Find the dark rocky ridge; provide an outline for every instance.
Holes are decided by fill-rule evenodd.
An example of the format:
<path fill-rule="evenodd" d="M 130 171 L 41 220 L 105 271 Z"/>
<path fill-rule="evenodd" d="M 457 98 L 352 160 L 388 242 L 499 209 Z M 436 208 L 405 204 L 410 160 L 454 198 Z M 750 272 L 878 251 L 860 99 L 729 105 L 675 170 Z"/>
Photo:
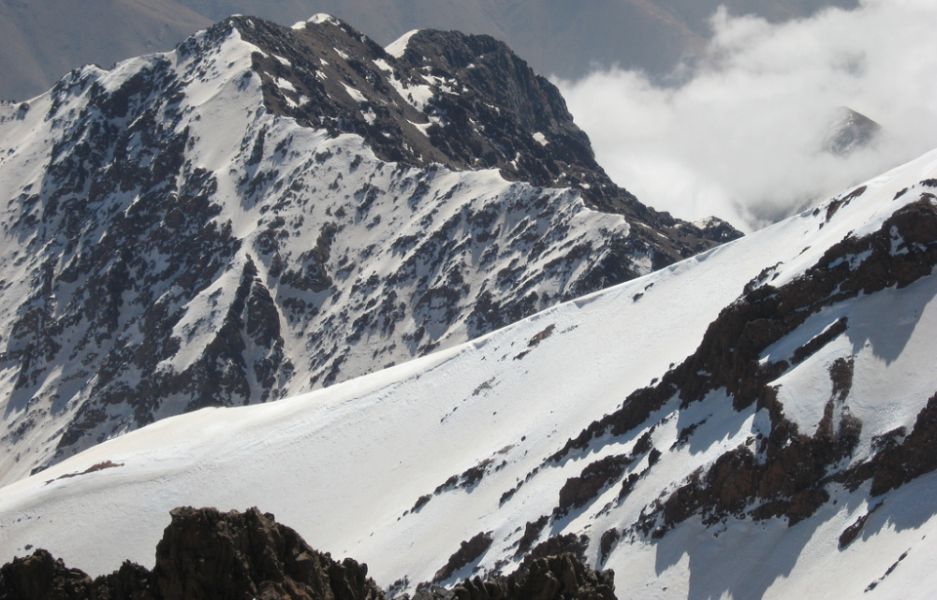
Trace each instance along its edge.
<path fill-rule="evenodd" d="M 78 569 L 71 569 L 42 549 L 0 567 L 0 600 L 150 600 L 196 598 L 205 600 L 239 598 L 333 600 L 383 600 L 387 595 L 367 575 L 367 566 L 347 558 L 339 562 L 309 547 L 293 529 L 277 523 L 272 515 L 254 508 L 242 513 L 184 507 L 171 511 L 172 519 L 156 549 L 156 563 L 152 571 L 127 561 L 116 572 L 93 579 Z M 615 598 L 612 571 L 594 571 L 584 565 L 580 557 L 568 553 L 544 556 L 531 556 L 510 576 L 467 580 L 450 590 L 432 585 L 420 586 L 415 599 L 537 599 L 548 600 L 570 598 L 610 600 Z"/>
<path fill-rule="evenodd" d="M 455 170 L 498 169 L 505 178 L 547 187 L 571 187 L 580 191 L 593 207 L 637 219 L 673 240 L 672 245 L 654 249 L 681 258 L 706 248 L 709 242 L 725 242 L 742 234 L 716 218 L 702 229 L 641 204 L 632 194 L 614 184 L 596 161 L 587 135 L 576 126 L 557 87 L 535 72 L 505 44 L 487 35 L 469 35 L 454 31 L 421 30 L 411 37 L 399 60 L 341 20 L 310 21 L 299 31 L 253 18 L 235 17 L 214 27 L 214 35 L 224 35 L 225 28 L 235 27 L 246 40 L 268 53 L 287 58 L 289 66 L 270 56 L 254 55 L 255 68 L 269 76 L 264 95 L 269 108 L 314 126 L 364 136 L 380 158 L 424 167 L 437 162 Z M 429 85 L 434 94 L 422 109 L 405 100 L 391 79 L 408 88 Z M 275 77 L 290 81 L 297 92 L 285 92 L 272 83 Z M 355 99 L 343 88 L 347 84 L 360 92 L 366 100 Z M 286 96 L 310 98 L 306 103 L 295 105 L 286 101 Z M 373 61 L 383 61 L 393 72 L 386 71 Z M 649 234 L 644 242 L 656 247 Z M 317 58 L 328 57 L 325 66 Z"/>

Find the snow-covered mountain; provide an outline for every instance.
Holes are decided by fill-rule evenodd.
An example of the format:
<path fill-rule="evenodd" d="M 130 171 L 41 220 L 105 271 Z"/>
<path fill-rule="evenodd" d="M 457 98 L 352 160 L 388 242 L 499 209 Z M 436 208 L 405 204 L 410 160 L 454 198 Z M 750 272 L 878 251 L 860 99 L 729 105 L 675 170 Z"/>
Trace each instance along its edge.
<path fill-rule="evenodd" d="M 38 546 L 93 574 L 113 571 L 126 557 L 147 566 L 172 508 L 186 504 L 236 508 L 258 505 L 298 531 L 316 548 L 366 561 L 376 582 L 400 592 L 428 579 L 447 583 L 475 572 L 511 571 L 531 549 L 580 552 L 592 565 L 613 568 L 619 597 L 757 597 L 928 598 L 937 587 L 932 561 L 936 541 L 937 389 L 933 367 L 937 328 L 937 151 L 776 225 L 627 283 L 553 307 L 481 338 L 389 369 L 276 403 L 236 408 L 210 408 L 168 419 L 111 440 L 0 491 L 0 561 Z"/>
<path fill-rule="evenodd" d="M 882 131 L 881 125 L 865 115 L 847 107 L 839 107 L 835 112 L 823 145 L 824 150 L 837 156 L 847 156 L 852 153 L 873 144 L 881 135 Z"/>
<path fill-rule="evenodd" d="M 1 481 L 10 482 L 37 467 L 154 420 L 201 407 L 262 402 L 331 384 L 474 338 L 557 303 L 644 274 L 738 235 L 718 220 L 700 228 L 647 208 L 608 179 L 554 87 L 493 38 L 427 31 L 404 37 L 387 51 L 333 17 L 318 15 L 289 29 L 253 18 L 233 17 L 187 40 L 172 52 L 131 59 L 108 71 L 91 66 L 73 71 L 48 92 L 26 103 L 0 105 L 0 323 Z"/>

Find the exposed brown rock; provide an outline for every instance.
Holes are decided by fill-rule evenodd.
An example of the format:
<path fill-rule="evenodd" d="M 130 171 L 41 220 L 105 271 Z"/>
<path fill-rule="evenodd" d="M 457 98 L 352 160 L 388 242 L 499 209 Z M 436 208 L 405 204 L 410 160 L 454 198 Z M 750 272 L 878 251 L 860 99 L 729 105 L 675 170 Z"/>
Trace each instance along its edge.
<path fill-rule="evenodd" d="M 212 509 L 179 508 L 172 511 L 172 522 L 157 547 L 157 561 L 153 573 L 160 595 L 165 598 L 229 598 L 248 593 L 256 597 L 324 598 L 333 596 L 337 600 L 362 600 L 382 597 L 382 592 L 367 577 L 367 567 L 349 559 L 339 563 L 309 547 L 294 530 L 276 523 L 271 515 L 252 509 L 244 513 L 221 513 Z"/>
<path fill-rule="evenodd" d="M 493 542 L 493 539 L 490 532 L 480 532 L 469 540 L 461 542 L 460 547 L 456 552 L 452 554 L 445 565 L 436 572 L 433 579 L 434 582 L 441 582 L 453 576 L 456 572 L 478 560 L 490 547 Z"/>
<path fill-rule="evenodd" d="M 108 460 L 93 465 L 83 471 L 79 472 L 69 473 L 61 475 L 58 477 L 46 481 L 46 485 L 58 480 L 65 479 L 87 474 L 105 469 L 123 466 L 123 463 L 114 463 Z"/>
<path fill-rule="evenodd" d="M 600 540 L 600 551 L 599 564 L 604 564 L 621 539 L 621 531 L 615 528 L 613 528 L 604 532 Z"/>
<path fill-rule="evenodd" d="M 61 559 L 55 560 L 46 550 L 38 549 L 30 556 L 18 558 L 0 568 L 0 600 L 65 600 L 91 598 L 93 593 L 93 583 L 86 574 L 76 569 L 68 569 Z"/>
<path fill-rule="evenodd" d="M 596 571 L 586 566 L 579 557 L 570 552 L 542 557 L 530 557 L 523 562 L 517 571 L 507 576 L 490 577 L 484 580 L 477 577 L 463 582 L 450 590 L 434 586 L 424 586 L 418 589 L 412 600 L 567 600 L 571 599 L 590 600 L 611 600 L 616 599 L 613 570 Z"/>
<path fill-rule="evenodd" d="M 635 485 L 640 478 L 640 475 L 636 473 L 631 473 L 628 477 L 623 480 L 618 498 L 619 502 L 623 501 L 631 492 L 634 488 Z"/>
<path fill-rule="evenodd" d="M 549 521 L 549 517 L 545 515 L 539 518 L 535 521 L 529 522 L 525 525 L 525 530 L 518 543 L 518 547 L 515 556 L 517 557 L 525 555 L 528 552 L 539 537 L 543 529 Z"/>
<path fill-rule="evenodd" d="M 559 492 L 559 503 L 553 513 L 558 516 L 567 514 L 570 510 L 584 505 L 594 498 L 613 483 L 622 478 L 627 467 L 631 464 L 632 460 L 628 455 L 611 455 L 587 465 L 578 477 L 572 477 L 567 480 Z"/>
<path fill-rule="evenodd" d="M 839 549 L 842 550 L 849 546 L 858 536 L 871 514 L 883 505 L 881 501 L 872 507 L 868 512 L 861 515 L 849 526 L 842 532 L 839 538 L 838 545 Z"/>
<path fill-rule="evenodd" d="M 830 220 L 838 210 L 841 207 L 847 205 L 854 199 L 862 195 L 867 190 L 866 186 L 861 186 L 845 196 L 841 198 L 835 199 L 828 204 L 826 215 L 826 221 Z"/>
<path fill-rule="evenodd" d="M 854 361 L 852 357 L 836 359 L 830 367 L 829 372 L 833 386 L 832 399 L 838 402 L 843 402 L 848 396 L 852 386 L 854 371 Z"/>
<path fill-rule="evenodd" d="M 172 520 L 157 547 L 156 567 L 151 571 L 127 561 L 115 572 L 93 580 L 79 569 L 70 569 L 42 548 L 0 567 L 0 600 L 121 600 L 234 599 L 383 600 L 386 596 L 367 575 L 367 567 L 348 558 L 340 562 L 310 548 L 294 530 L 276 523 L 272 516 L 253 508 L 243 513 L 184 507 L 172 510 Z M 614 575 L 612 571 L 596 571 L 585 565 L 583 555 L 588 539 L 563 535 L 549 540 L 531 551 L 513 574 L 464 581 L 449 589 L 426 583 L 419 586 L 413 600 L 614 600 Z M 491 545 L 491 535 L 483 533 L 464 543 L 449 563 L 469 564 Z"/>
<path fill-rule="evenodd" d="M 533 336 L 528 343 L 528 347 L 534 347 L 544 340 L 550 337 L 554 333 L 556 325 L 552 324 L 547 327 Z"/>
<path fill-rule="evenodd" d="M 581 561 L 585 562 L 585 557 L 589 542 L 589 538 L 584 535 L 576 535 L 571 533 L 569 534 L 556 536 L 549 538 L 536 546 L 529 552 L 525 561 L 535 558 L 542 558 L 564 554 L 570 554 L 576 557 Z"/>
<path fill-rule="evenodd" d="M 846 331 L 848 324 L 848 317 L 842 317 L 824 331 L 796 349 L 792 356 L 792 363 L 796 365 L 802 362 L 807 358 L 815 353 L 831 341 Z"/>
<path fill-rule="evenodd" d="M 899 435 L 885 437 L 879 440 L 879 451 L 867 462 L 854 468 L 844 476 L 848 486 L 854 489 L 868 479 L 872 479 L 871 492 L 872 496 L 879 496 L 906 483 L 919 476 L 937 469 L 937 392 L 928 401 L 924 408 L 918 415 L 912 431 L 899 442 Z"/>
<path fill-rule="evenodd" d="M 254 508 L 242 513 L 183 507 L 171 511 L 172 519 L 157 547 L 155 568 L 151 571 L 127 562 L 117 571 L 93 581 L 80 570 L 66 568 L 61 560 L 55 560 L 45 550 L 38 550 L 30 557 L 16 559 L 0 569 L 0 600 L 87 600 L 96 599 L 173 600 L 183 598 L 213 599 L 248 598 L 279 599 L 380 600 L 385 595 L 367 576 L 367 567 L 350 559 L 337 562 L 309 547 L 295 531 L 274 521 L 273 515 L 262 513 Z"/>

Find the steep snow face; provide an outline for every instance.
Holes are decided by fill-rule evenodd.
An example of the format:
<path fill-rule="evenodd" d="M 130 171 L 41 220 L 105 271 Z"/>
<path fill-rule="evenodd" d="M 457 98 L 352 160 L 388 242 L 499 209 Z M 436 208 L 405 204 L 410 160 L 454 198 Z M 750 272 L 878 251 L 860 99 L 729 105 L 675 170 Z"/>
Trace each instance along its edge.
<path fill-rule="evenodd" d="M 648 211 L 623 190 L 608 188 L 591 199 L 573 183 L 605 179 L 553 87 L 527 70 L 515 70 L 518 108 L 490 84 L 493 72 L 459 84 L 456 73 L 400 62 L 336 19 L 319 16 L 295 31 L 250 18 L 233 18 L 184 42 L 173 52 L 127 60 L 109 71 L 90 66 L 71 73 L 49 92 L 26 104 L 0 104 L 0 318 L 7 333 L 0 342 L 1 482 L 9 482 L 117 434 L 187 410 L 262 402 L 322 387 L 477 337 L 554 304 L 639 275 L 705 248 L 724 236 Z M 429 59 L 447 54 L 432 44 L 497 44 L 491 40 L 424 34 L 420 46 Z M 537 131 L 565 149 L 548 156 L 525 148 L 542 148 L 523 127 L 537 112 Z M 517 61 L 502 44 L 490 62 Z M 502 116 L 488 124 L 475 108 L 482 105 Z M 473 116 L 470 125 L 440 116 L 445 113 Z M 449 88 L 463 90 L 445 101 Z"/>
<path fill-rule="evenodd" d="M 418 28 L 407 32 L 389 45 L 385 47 L 385 51 L 392 56 L 396 58 L 401 58 L 405 53 L 409 44 L 410 39 L 419 32 Z"/>
<path fill-rule="evenodd" d="M 931 364 L 937 338 L 937 206 L 937 151 L 773 227 L 633 281 L 552 308 L 486 336 L 384 371 L 272 404 L 201 411 L 169 419 L 104 443 L 46 471 L 0 490 L 1 561 L 38 545 L 95 574 L 112 570 L 126 557 L 147 565 L 172 507 L 187 504 L 234 508 L 257 505 L 296 529 L 314 546 L 365 561 L 379 583 L 403 589 L 432 578 L 464 541 L 485 532 L 492 544 L 446 581 L 480 571 L 511 570 L 531 547 L 544 543 L 581 552 L 589 562 L 615 569 L 617 592 L 626 597 L 789 597 L 799 594 L 881 598 L 925 597 L 937 584 L 931 564 L 937 527 L 931 495 L 937 488 L 937 399 Z"/>

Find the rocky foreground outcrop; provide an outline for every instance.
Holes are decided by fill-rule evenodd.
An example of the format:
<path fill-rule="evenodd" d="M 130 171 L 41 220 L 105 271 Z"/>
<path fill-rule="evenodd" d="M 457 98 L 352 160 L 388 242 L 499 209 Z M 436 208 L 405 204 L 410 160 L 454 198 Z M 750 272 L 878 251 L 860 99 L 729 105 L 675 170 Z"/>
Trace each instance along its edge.
<path fill-rule="evenodd" d="M 517 571 L 506 577 L 496 576 L 483 580 L 477 577 L 465 581 L 451 589 L 432 586 L 418 588 L 412 600 L 505 600 L 509 599 L 540 600 L 564 599 L 609 600 L 616 598 L 614 591 L 614 576 L 611 570 L 595 571 L 584 564 L 580 558 L 570 552 L 542 557 L 529 556 Z"/>
<path fill-rule="evenodd" d="M 183 507 L 171 511 L 172 519 L 156 549 L 156 565 L 151 571 L 127 560 L 116 572 L 93 579 L 78 569 L 69 568 L 44 549 L 36 549 L 31 556 L 17 558 L 0 568 L 0 600 L 102 600 L 217 599 L 248 598 L 270 599 L 289 598 L 316 600 L 374 600 L 386 598 L 385 592 L 368 576 L 368 566 L 347 558 L 339 562 L 311 548 L 295 530 L 277 523 L 272 515 L 252 508 L 244 512 L 221 512 L 215 509 Z M 595 572 L 571 553 L 547 556 L 530 556 L 513 575 L 483 580 L 476 577 L 449 590 L 438 586 L 420 586 L 414 600 L 562 599 L 575 598 L 602 600 L 615 598 L 612 571 Z"/>

